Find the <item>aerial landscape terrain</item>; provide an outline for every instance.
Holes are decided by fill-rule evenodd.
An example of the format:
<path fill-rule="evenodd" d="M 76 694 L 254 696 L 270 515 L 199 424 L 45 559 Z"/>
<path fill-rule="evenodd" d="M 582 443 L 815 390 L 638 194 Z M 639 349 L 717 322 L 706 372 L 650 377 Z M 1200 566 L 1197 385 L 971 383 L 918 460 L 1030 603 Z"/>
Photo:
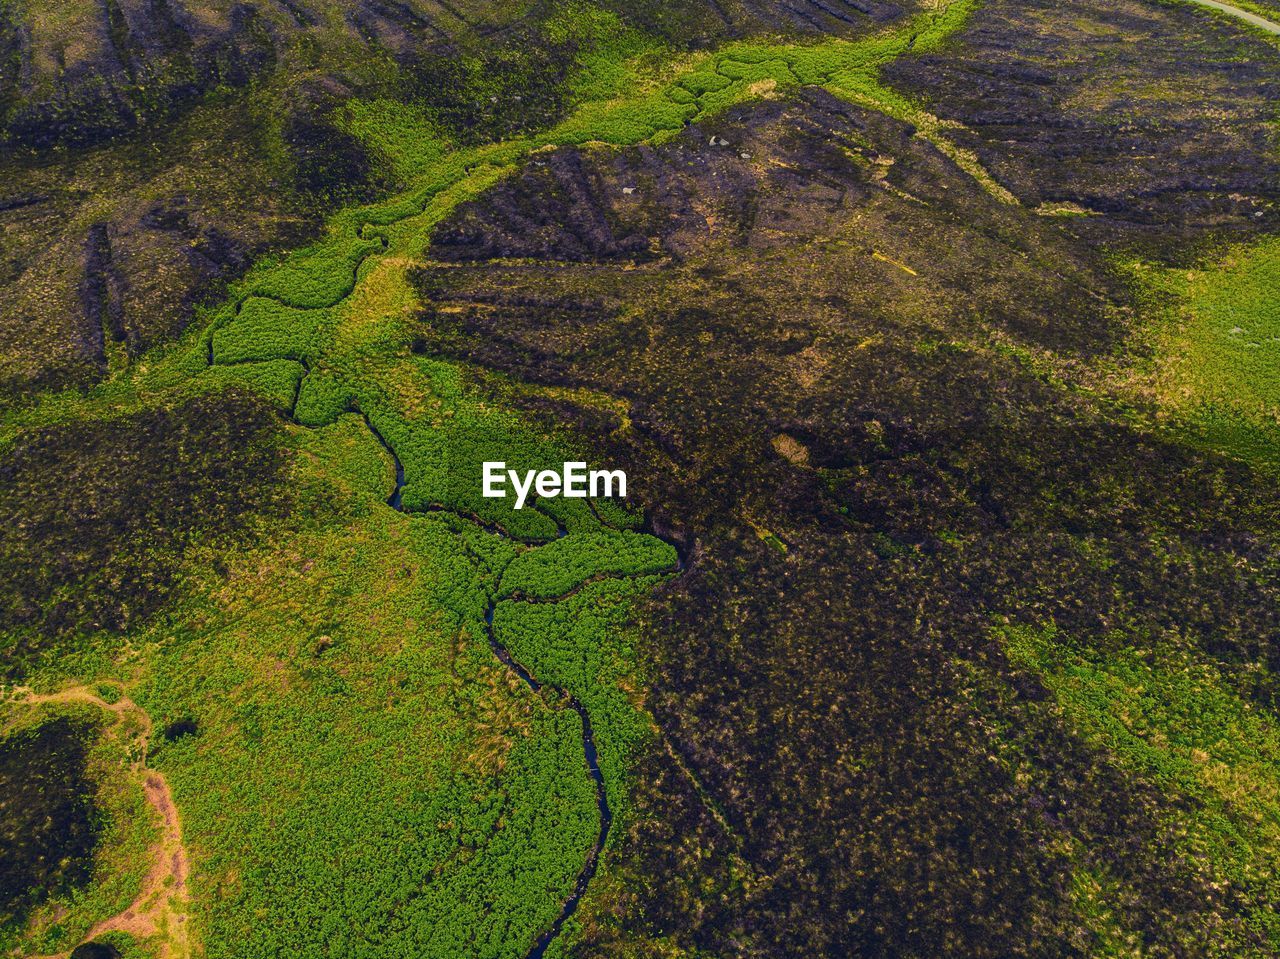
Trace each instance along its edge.
<path fill-rule="evenodd" d="M 1280 944 L 1280 0 L 62 0 L 0 0 L 0 956 L 30 959 L 742 959 L 749 957 L 1272 957 Z M 528 495 L 492 495 L 484 478 L 496 462 L 529 479 Z M 587 495 L 569 495 L 570 463 L 593 471 Z"/>

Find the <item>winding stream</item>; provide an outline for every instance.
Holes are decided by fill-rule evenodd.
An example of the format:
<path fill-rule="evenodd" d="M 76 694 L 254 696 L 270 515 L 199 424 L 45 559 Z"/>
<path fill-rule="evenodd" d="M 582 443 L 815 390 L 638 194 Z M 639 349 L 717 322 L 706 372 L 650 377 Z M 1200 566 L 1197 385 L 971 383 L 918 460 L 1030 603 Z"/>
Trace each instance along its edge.
<path fill-rule="evenodd" d="M 598 832 L 569 897 L 563 904 L 557 918 L 537 939 L 526 955 L 526 959 L 541 959 L 552 942 L 559 936 L 564 924 L 575 912 L 597 870 L 600 856 L 610 832 L 613 816 L 598 758 L 594 729 L 589 713 L 580 700 L 559 685 L 541 683 L 498 639 L 493 625 L 502 585 L 500 576 L 487 603 L 483 618 L 487 641 L 496 658 L 509 669 L 535 694 L 541 695 L 544 686 L 555 694 L 555 698 L 577 713 L 581 721 L 584 759 L 595 790 L 600 823 Z M 403 507 L 403 491 L 405 484 L 405 469 L 394 449 L 372 423 L 366 413 L 359 411 L 369 431 L 392 458 L 395 468 L 395 487 L 386 501 L 390 507 L 408 515 L 413 515 Z M 463 513 L 439 508 L 431 511 L 448 512 L 497 535 L 512 538 L 504 531 Z M 563 524 L 556 520 L 556 538 L 566 537 L 567 531 Z M 678 557 L 675 572 L 684 566 Z"/>
<path fill-rule="evenodd" d="M 542 696 L 544 687 L 554 695 L 545 698 L 573 710 L 580 717 L 585 765 L 594 785 L 600 824 L 596 837 L 575 882 L 571 895 L 566 899 L 553 923 L 540 934 L 526 954 L 525 959 L 542 959 L 550 945 L 560 934 L 566 921 L 574 914 L 597 871 L 600 857 L 612 826 L 613 815 L 599 762 L 594 727 L 587 709 L 579 699 L 560 686 L 539 681 L 497 638 L 493 624 L 503 581 L 500 575 L 485 608 L 483 619 L 486 638 L 495 657 L 510 670 L 536 695 Z M 386 500 L 388 506 L 407 515 L 431 512 L 447 513 L 498 536 L 516 539 L 500 526 L 477 515 L 439 505 L 429 505 L 412 510 L 404 509 L 403 498 L 406 476 L 402 461 L 386 438 L 374 425 L 367 412 L 354 405 L 347 410 L 360 416 L 368 430 L 392 459 L 395 470 L 395 486 Z M 220 324 L 215 324 L 209 331 L 204 358 L 207 368 L 259 363 L 261 358 L 219 362 L 215 354 L 214 337 Z M 292 404 L 286 415 L 297 425 L 296 410 L 304 382 L 311 372 L 311 365 L 304 356 L 284 357 L 300 364 L 302 371 L 293 393 Z M 239 299 L 229 320 L 237 318 L 251 295 L 282 302 L 278 297 L 253 294 Z M 353 271 L 354 282 L 358 285 L 360 269 L 375 252 L 371 251 L 360 258 Z M 684 568 L 683 558 L 678 547 L 671 543 L 676 550 L 677 561 L 668 572 L 678 572 Z M 556 539 L 569 535 L 563 524 L 544 512 L 556 525 Z M 344 300 L 353 292 L 347 289 L 336 302 Z M 599 515 L 591 505 L 592 513 L 599 522 Z M 388 240 L 380 237 L 384 251 Z M 564 596 L 545 601 L 561 601 Z"/>

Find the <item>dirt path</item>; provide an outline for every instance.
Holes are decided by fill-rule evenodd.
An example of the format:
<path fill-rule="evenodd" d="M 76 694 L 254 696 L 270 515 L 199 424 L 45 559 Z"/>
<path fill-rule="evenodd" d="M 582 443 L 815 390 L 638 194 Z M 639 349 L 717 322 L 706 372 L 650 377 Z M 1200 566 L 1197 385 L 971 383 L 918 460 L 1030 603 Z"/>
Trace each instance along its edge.
<path fill-rule="evenodd" d="M 135 741 L 136 757 L 130 771 L 141 779 L 147 800 L 158 816 L 161 826 L 161 837 L 152 849 L 152 865 L 145 878 L 141 892 L 132 904 L 121 913 L 95 924 L 83 938 L 86 942 L 112 931 L 125 932 L 139 939 L 160 938 L 159 956 L 163 959 L 189 959 L 191 952 L 187 928 L 187 895 L 188 857 L 182 838 L 180 818 L 164 774 L 145 766 L 153 726 L 149 716 L 126 696 L 110 704 L 85 687 L 75 687 L 52 694 L 36 694 L 28 690 L 18 690 L 18 701 L 33 706 L 60 703 L 85 703 L 94 705 L 115 716 L 120 725 L 136 723 Z M 69 952 L 40 959 L 67 959 Z"/>
<path fill-rule="evenodd" d="M 1187 2 L 1213 9 L 1237 18 L 1274 35 L 1280 35 L 1280 24 L 1255 13 L 1218 0 L 1187 0 Z"/>

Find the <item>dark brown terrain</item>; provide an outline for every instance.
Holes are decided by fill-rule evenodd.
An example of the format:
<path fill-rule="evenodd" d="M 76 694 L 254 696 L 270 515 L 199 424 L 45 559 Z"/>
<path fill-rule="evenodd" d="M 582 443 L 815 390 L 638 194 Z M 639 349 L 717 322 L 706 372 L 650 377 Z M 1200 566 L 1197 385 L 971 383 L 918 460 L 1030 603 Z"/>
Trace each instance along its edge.
<path fill-rule="evenodd" d="M 1140 2 L 990 2 L 943 53 L 901 59 L 885 69 L 893 85 L 926 101 L 939 116 L 963 124 L 954 139 L 976 152 L 988 169 L 1028 207 L 1073 203 L 1091 215 L 1077 226 L 1095 242 L 1145 242 L 1168 254 L 1193 248 L 1190 242 L 1208 232 L 1222 237 L 1275 230 L 1277 223 L 1276 187 L 1280 169 L 1273 118 L 1280 87 L 1273 45 L 1229 19 L 1188 4 Z"/>
<path fill-rule="evenodd" d="M 944 99 L 937 75 L 968 92 L 946 103 L 977 131 L 967 139 L 1026 205 L 1003 206 L 903 125 L 818 94 L 734 111 L 659 150 L 563 151 L 541 157 L 440 227 L 431 254 L 446 266 L 418 273 L 427 309 L 418 346 L 538 384 L 587 387 L 628 401 L 632 429 L 558 401 L 544 411 L 596 433 L 602 459 L 626 463 L 653 509 L 653 526 L 685 544 L 692 572 L 653 607 L 654 707 L 670 741 L 726 818 L 728 834 L 701 806 L 690 779 L 655 755 L 642 818 L 630 832 L 627 873 L 634 896 L 621 924 L 666 931 L 719 955 L 1092 955 L 1097 945 L 1068 904 L 1077 855 L 1114 885 L 1124 915 L 1153 955 L 1198 955 L 1227 938 L 1246 949 L 1254 934 L 1225 918 L 1262 891 L 1218 882 L 1176 846 L 1177 805 L 1073 736 L 1040 682 L 1007 663 L 989 625 L 1054 623 L 1075 642 L 1105 648 L 1117 627 L 1212 654 L 1229 667 L 1276 663 L 1276 495 L 1241 466 L 1184 450 L 1126 423 L 1017 358 L 1028 349 L 1084 358 L 1116 347 L 1134 305 L 1105 262 L 1106 245 L 1143 242 L 1154 225 L 1166 256 L 1186 255 L 1188 241 L 1266 229 L 1280 188 L 1267 112 L 1277 59 L 1269 51 L 1205 82 L 1244 110 L 1230 127 L 1212 124 L 1213 99 L 1198 95 L 1172 123 L 1162 103 L 1131 100 L 1120 128 L 1094 94 L 1099 72 L 1169 74 L 1141 45 L 1070 33 L 1072 59 L 1055 72 L 1014 61 L 973 81 L 968 43 L 1021 47 L 1025 20 L 994 4 L 977 15 L 958 52 L 899 62 L 890 75 Z M 1200 17 L 1174 10 L 1143 18 L 1145 35 L 1224 59 L 1238 54 L 1240 38 L 1199 38 Z M 1072 200 L 1105 214 L 1096 221 L 1047 219 L 1026 206 Z M 1054 20 L 1103 15 L 1087 3 L 1053 7 Z M 1033 33 L 1024 47 L 1051 59 L 1055 40 Z M 609 922 L 579 954 L 609 952 Z M 1211 68 L 1194 63 L 1172 89 L 1185 90 Z M 1278 692 L 1269 684 L 1249 691 L 1268 705 Z"/>

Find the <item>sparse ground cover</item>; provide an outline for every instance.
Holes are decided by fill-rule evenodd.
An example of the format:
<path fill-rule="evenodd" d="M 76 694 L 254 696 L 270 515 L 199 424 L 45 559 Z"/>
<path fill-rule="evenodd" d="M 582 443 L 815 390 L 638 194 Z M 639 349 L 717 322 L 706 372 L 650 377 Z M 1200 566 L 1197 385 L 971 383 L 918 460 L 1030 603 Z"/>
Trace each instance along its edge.
<path fill-rule="evenodd" d="M 1275 149 L 1274 104 L 1280 91 L 1273 40 L 1234 19 L 1184 2 L 1073 0 L 1066 9 L 1059 2 L 990 0 L 942 51 L 900 58 L 884 69 L 888 84 L 922 101 L 948 125 L 948 135 L 973 154 L 1027 207 L 1075 205 L 1091 215 L 1063 219 L 1063 227 L 1096 243 L 1135 246 L 1161 259 L 1191 252 L 1205 236 L 1238 234 L 1242 239 L 1276 227 L 1278 208 L 1274 201 L 1280 158 Z M 1159 49 L 1159 55 L 1139 56 L 1136 52 Z"/>
<path fill-rule="evenodd" d="M 86 781 L 86 747 L 93 728 L 68 718 L 31 729 L 11 729 L 0 754 L 6 808 L 15 807 L 4 823 L 5 867 L 2 890 L 6 926 L 25 914 L 42 889 L 57 894 L 82 878 L 99 835 L 87 794 L 92 786 Z"/>
<path fill-rule="evenodd" d="M 6 492 L 0 502 L 0 622 L 4 631 L 5 674 L 12 679 L 43 658 L 65 657 L 68 664 L 80 650 L 79 636 L 101 630 L 122 633 L 157 610 L 167 589 L 181 576 L 183 554 L 203 542 L 231 542 L 244 535 L 252 516 L 281 509 L 283 492 L 275 481 L 282 459 L 272 415 L 265 403 L 243 391 L 216 396 L 192 397 L 109 418 L 90 418 L 32 430 L 11 442 L 0 470 Z"/>

